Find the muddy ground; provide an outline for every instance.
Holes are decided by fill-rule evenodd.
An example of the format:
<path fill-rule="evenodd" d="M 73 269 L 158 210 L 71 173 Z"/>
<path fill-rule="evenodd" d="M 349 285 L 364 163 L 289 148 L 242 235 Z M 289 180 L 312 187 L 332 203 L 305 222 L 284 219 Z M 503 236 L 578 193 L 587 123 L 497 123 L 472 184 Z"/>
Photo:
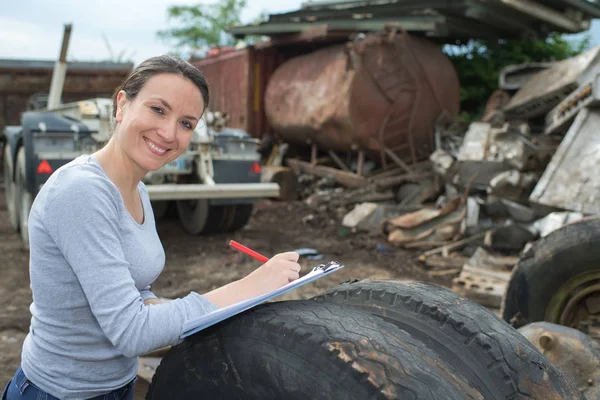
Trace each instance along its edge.
<path fill-rule="evenodd" d="M 152 287 L 157 296 L 172 298 L 186 295 L 191 290 L 203 293 L 244 276 L 260 265 L 257 261 L 228 247 L 229 240 L 234 239 L 266 255 L 308 247 L 317 249 L 325 256 L 323 261 L 301 260 L 304 274 L 319 262 L 334 260 L 344 264 L 345 268 L 333 274 L 281 296 L 277 300 L 301 299 L 313 296 L 328 288 L 350 279 L 372 278 L 389 279 L 414 279 L 448 285 L 448 281 L 430 279 L 425 271 L 415 260 L 417 254 L 391 248 L 382 238 L 352 233 L 325 215 L 318 215 L 302 202 L 287 203 L 263 201 L 256 206 L 249 224 L 240 231 L 230 234 L 216 234 L 208 236 L 192 237 L 183 232 L 177 220 L 170 219 L 158 221 L 158 229 L 166 252 L 167 262 L 163 273 Z M 0 251 L 2 276 L 0 287 L 0 343 L 0 386 L 4 387 L 20 363 L 21 346 L 29 326 L 29 306 L 32 300 L 29 284 L 28 263 L 28 252 L 22 249 L 19 235 L 10 229 L 4 199 L 4 193 L 0 190 Z M 142 399 L 147 386 L 141 381 L 136 390 L 136 399 Z M 308 222 L 302 222 L 311 213 L 314 217 Z M 384 244 L 384 249 L 377 247 Z"/>

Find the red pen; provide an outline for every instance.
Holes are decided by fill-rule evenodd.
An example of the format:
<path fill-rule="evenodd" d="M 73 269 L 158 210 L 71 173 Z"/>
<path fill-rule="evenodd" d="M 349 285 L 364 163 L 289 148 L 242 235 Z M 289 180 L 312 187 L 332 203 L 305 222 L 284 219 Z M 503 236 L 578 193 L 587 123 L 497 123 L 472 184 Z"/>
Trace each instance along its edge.
<path fill-rule="evenodd" d="M 248 247 L 244 246 L 237 242 L 231 239 L 229 245 L 243 252 L 264 263 L 268 261 L 270 259 L 250 249 Z"/>

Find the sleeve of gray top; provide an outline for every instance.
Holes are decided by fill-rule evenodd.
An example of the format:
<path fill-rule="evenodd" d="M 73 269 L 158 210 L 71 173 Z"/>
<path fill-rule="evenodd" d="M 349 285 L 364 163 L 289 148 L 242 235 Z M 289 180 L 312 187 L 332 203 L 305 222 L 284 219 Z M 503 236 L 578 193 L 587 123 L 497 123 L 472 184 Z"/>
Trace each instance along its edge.
<path fill-rule="evenodd" d="M 150 299 L 157 299 L 157 296 L 151 291 L 151 287 L 149 286 L 139 291 L 142 298 L 144 301 Z"/>
<path fill-rule="evenodd" d="M 179 343 L 184 321 L 216 310 L 217 306 L 194 291 L 182 298 L 157 305 L 145 305 L 141 295 L 134 284 L 121 245 L 118 225 L 120 218 L 119 207 L 120 195 L 117 189 L 103 177 L 90 173 L 66 179 L 48 194 L 45 210 L 45 222 L 59 249 L 76 274 L 93 313 L 102 329 L 110 341 L 124 356 L 131 357 L 141 355 L 158 348 Z"/>

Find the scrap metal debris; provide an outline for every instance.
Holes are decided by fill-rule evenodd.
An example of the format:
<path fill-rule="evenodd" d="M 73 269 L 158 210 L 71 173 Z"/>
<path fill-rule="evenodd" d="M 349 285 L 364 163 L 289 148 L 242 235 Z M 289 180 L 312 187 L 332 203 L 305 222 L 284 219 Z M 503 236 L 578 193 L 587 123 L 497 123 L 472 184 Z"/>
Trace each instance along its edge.
<path fill-rule="evenodd" d="M 331 158 L 315 159 L 312 163 L 293 161 L 289 164 L 300 176 L 299 189 L 302 198 L 318 211 L 327 210 L 341 220 L 344 228 L 382 236 L 390 246 L 424 251 L 419 258 L 431 276 L 451 278 L 455 291 L 491 307 L 499 305 L 513 265 L 533 241 L 570 222 L 600 213 L 600 180 L 595 172 L 600 168 L 600 141 L 595 132 L 600 123 L 600 45 L 578 56 L 559 62 L 520 65 L 505 69 L 501 75 L 500 89 L 491 96 L 482 119 L 467 125 L 457 118 L 441 115 L 435 127 L 435 148 L 426 161 L 412 164 L 396 163 L 379 171 L 371 164 L 356 174 L 356 166 L 342 170 L 334 167 L 341 162 Z M 503 268 L 495 267 L 500 258 Z"/>

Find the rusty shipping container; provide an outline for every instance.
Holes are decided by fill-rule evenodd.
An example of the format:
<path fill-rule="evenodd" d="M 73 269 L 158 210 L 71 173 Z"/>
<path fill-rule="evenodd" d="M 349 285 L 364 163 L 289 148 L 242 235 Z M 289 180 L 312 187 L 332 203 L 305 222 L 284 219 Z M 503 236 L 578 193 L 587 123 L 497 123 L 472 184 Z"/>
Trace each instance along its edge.
<path fill-rule="evenodd" d="M 267 118 L 272 128 L 286 141 L 301 144 L 316 143 L 320 148 L 343 152 L 363 149 L 372 158 L 385 162 L 384 150 L 389 149 L 411 164 L 428 157 L 434 149 L 434 123 L 443 111 L 453 117 L 459 113 L 459 83 L 454 67 L 438 45 L 400 32 L 382 33 L 367 35 L 364 39 L 324 48 L 315 52 L 288 60 L 279 67 L 270 78 L 264 99 Z"/>
<path fill-rule="evenodd" d="M 269 76 L 281 61 L 281 57 L 276 48 L 270 47 L 260 49 L 249 47 L 244 49 L 228 52 L 224 52 L 214 56 L 190 62 L 203 73 L 209 86 L 210 94 L 210 109 L 214 111 L 228 112 L 230 118 L 228 126 L 244 130 L 256 138 L 260 138 L 270 130 L 265 117 L 263 98 Z"/>
<path fill-rule="evenodd" d="M 55 61 L 31 60 L 13 60 L 5 59 L 0 61 L 0 130 L 6 125 L 20 124 L 20 114 L 29 108 L 33 99 L 40 95 L 48 94 Z M 132 68 L 134 64 L 128 63 L 98 62 L 69 62 L 62 99 L 63 103 L 71 102 L 96 97 L 110 97 Z"/>

